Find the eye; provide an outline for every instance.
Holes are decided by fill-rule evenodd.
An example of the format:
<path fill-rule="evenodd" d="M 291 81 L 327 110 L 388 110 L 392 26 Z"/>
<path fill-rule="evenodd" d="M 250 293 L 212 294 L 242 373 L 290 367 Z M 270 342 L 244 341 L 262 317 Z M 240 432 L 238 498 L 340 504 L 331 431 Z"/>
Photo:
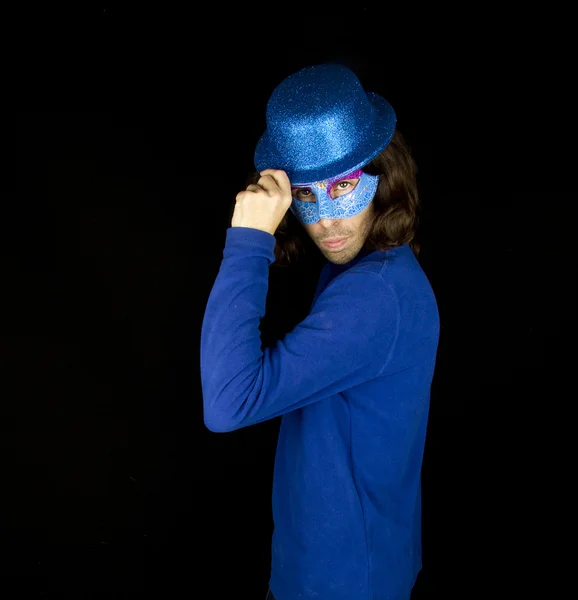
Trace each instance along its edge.
<path fill-rule="evenodd" d="M 304 201 L 310 201 L 314 199 L 314 195 L 311 189 L 307 188 L 292 188 L 292 195 L 299 200 Z"/>
<path fill-rule="evenodd" d="M 345 194 L 349 193 L 354 190 L 358 183 L 360 179 L 349 179 L 347 180 L 342 180 L 333 185 L 331 192 L 331 197 L 335 198 Z"/>

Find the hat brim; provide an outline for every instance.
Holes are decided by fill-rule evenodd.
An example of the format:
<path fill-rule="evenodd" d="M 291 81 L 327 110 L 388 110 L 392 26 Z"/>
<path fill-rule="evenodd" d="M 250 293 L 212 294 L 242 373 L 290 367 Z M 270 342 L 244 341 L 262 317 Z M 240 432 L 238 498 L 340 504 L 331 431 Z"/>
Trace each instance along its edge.
<path fill-rule="evenodd" d="M 261 171 L 268 168 L 285 170 L 292 185 L 304 185 L 348 174 L 364 166 L 379 154 L 390 142 L 396 127 L 396 115 L 391 105 L 383 97 L 371 92 L 367 92 L 368 98 L 375 110 L 377 117 L 367 134 L 356 147 L 354 151 L 338 160 L 319 168 L 304 170 L 295 170 L 287 167 L 286 162 L 271 146 L 267 130 L 262 136 L 257 145 L 254 159 L 257 170 Z"/>

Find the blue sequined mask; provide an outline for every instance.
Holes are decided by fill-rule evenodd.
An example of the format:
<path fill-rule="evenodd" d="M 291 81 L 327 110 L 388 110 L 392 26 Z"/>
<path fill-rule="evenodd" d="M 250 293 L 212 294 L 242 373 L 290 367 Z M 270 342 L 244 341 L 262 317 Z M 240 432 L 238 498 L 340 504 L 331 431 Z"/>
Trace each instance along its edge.
<path fill-rule="evenodd" d="M 306 185 L 293 187 L 293 193 L 298 188 L 304 188 L 311 191 L 315 196 L 309 201 L 300 200 L 293 196 L 291 210 L 302 224 L 313 224 L 324 218 L 331 219 L 342 219 L 354 216 L 360 213 L 370 204 L 374 197 L 377 189 L 379 176 L 370 175 L 359 170 L 347 175 Z M 360 178 L 353 191 L 331 198 L 331 189 L 344 180 Z"/>

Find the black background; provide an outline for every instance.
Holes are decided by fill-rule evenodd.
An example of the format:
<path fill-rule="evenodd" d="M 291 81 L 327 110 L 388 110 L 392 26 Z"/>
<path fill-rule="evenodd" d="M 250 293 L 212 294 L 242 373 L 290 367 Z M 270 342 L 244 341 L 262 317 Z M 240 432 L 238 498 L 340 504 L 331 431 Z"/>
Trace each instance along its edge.
<path fill-rule="evenodd" d="M 563 548 L 571 544 L 566 499 L 572 472 L 565 464 L 570 451 L 576 314 L 573 152 L 568 15 L 554 11 L 506 15 L 487 11 L 414 13 L 402 20 L 385 7 L 356 6 L 345 12 L 312 11 L 310 7 L 202 6 L 176 10 L 95 5 L 81 10 L 46 8 L 41 12 L 7 17 L 3 125 L 1 248 L 2 319 L 0 324 L 2 487 L 0 505 L 3 597 L 58 594 L 79 597 L 176 597 L 177 592 L 204 598 L 264 598 L 269 577 L 272 473 L 278 420 L 226 434 L 213 434 L 204 427 L 199 372 L 199 340 L 204 307 L 219 267 L 231 205 L 252 167 L 253 149 L 265 126 L 265 103 L 276 84 L 300 67 L 328 60 L 354 68 L 365 88 L 390 100 L 417 162 L 422 208 L 420 261 L 439 300 L 441 331 L 423 470 L 424 564 L 414 598 L 517 597 L 528 590 L 553 594 L 564 573 Z M 279 336 L 306 310 L 315 286 L 318 264 L 271 275 L 264 334 Z"/>

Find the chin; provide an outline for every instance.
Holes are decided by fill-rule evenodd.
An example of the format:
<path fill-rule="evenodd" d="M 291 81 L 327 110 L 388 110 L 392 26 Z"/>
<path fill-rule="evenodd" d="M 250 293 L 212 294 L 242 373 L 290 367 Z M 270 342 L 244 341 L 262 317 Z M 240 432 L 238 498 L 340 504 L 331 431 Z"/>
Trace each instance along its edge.
<path fill-rule="evenodd" d="M 322 253 L 326 259 L 330 262 L 334 264 L 344 264 L 352 260 L 356 256 L 358 252 L 352 253 L 351 251 L 347 252 L 329 252 L 325 249 L 321 249 Z"/>
<path fill-rule="evenodd" d="M 351 261 L 354 257 L 345 256 L 341 257 L 332 256 L 326 255 L 326 257 L 331 263 L 336 264 L 345 264 Z"/>
<path fill-rule="evenodd" d="M 342 249 L 337 251 L 328 249 L 321 243 L 317 244 L 318 248 L 324 257 L 330 262 L 336 264 L 344 264 L 352 260 L 359 252 L 361 248 L 354 242 L 358 241 L 352 239 L 349 244 Z"/>

